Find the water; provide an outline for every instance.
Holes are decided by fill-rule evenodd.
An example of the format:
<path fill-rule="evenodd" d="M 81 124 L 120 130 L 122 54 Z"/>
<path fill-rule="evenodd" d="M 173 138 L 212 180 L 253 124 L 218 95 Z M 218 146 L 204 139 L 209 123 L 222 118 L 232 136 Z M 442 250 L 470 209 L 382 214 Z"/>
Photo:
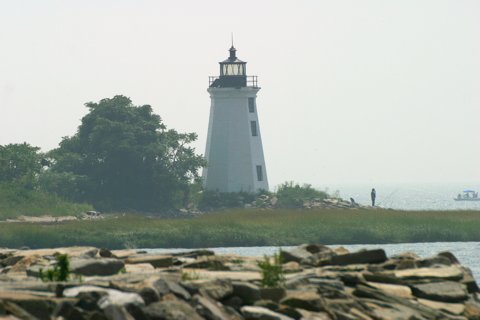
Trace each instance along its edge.
<path fill-rule="evenodd" d="M 370 245 L 341 245 L 351 251 L 356 251 L 362 249 L 366 249 L 383 248 L 389 257 L 398 253 L 407 252 L 412 252 L 424 258 L 433 256 L 442 251 L 450 251 L 455 255 L 462 265 L 470 268 L 478 283 L 480 280 L 480 242 L 436 242 L 432 243 L 412 243 L 392 244 Z M 278 251 L 278 247 L 267 246 L 263 247 L 232 247 L 208 248 L 218 254 L 235 254 L 245 256 L 256 256 L 271 255 Z M 188 251 L 193 249 L 147 249 L 148 251 L 158 253 L 164 253 L 184 251 Z M 282 247 L 287 249 L 292 247 Z M 330 247 L 336 247 L 334 245 Z"/>
<path fill-rule="evenodd" d="M 465 189 L 472 189 L 480 192 L 480 183 L 468 184 L 429 185 L 409 185 L 405 184 L 397 185 L 374 185 L 370 186 L 362 185 L 341 185 L 331 186 L 327 188 L 328 194 L 333 194 L 338 190 L 339 196 L 345 199 L 354 198 L 357 203 L 364 204 L 370 204 L 370 194 L 371 188 L 375 188 L 377 193 L 376 203 L 381 207 L 405 210 L 480 210 L 480 202 L 454 201 L 453 199 Z M 319 186 L 315 186 L 319 189 L 326 189 Z"/>

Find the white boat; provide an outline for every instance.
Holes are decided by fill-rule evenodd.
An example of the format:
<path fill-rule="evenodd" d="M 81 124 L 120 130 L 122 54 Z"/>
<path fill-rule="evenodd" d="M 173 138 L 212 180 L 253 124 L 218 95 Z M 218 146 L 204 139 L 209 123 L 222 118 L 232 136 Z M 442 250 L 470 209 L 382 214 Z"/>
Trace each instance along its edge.
<path fill-rule="evenodd" d="M 480 201 L 480 199 L 477 192 L 473 190 L 464 190 L 463 192 L 463 196 L 462 194 L 458 194 L 456 198 L 453 199 L 456 201 Z"/>

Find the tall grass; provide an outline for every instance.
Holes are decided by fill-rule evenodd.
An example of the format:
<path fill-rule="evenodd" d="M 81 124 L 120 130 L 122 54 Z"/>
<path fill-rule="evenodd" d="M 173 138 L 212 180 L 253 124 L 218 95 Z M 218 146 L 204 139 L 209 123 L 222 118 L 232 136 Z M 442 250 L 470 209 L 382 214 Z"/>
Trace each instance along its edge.
<path fill-rule="evenodd" d="M 169 219 L 150 218 L 141 215 L 120 217 L 113 217 L 98 221 L 79 221 L 54 224 L 0 223 L 0 246 L 17 247 L 21 246 L 40 247 L 79 245 L 91 245 L 100 247 L 117 248 L 133 247 L 142 248 L 185 248 L 231 246 L 282 246 L 313 242 L 328 244 L 359 244 L 446 241 L 480 241 L 480 211 L 421 211 L 417 212 L 385 210 L 274 210 L 230 210 L 203 215 L 197 218 Z"/>
<path fill-rule="evenodd" d="M 0 221 L 9 218 L 15 218 L 21 215 L 31 216 L 46 215 L 58 216 L 63 215 L 75 215 L 81 212 L 92 210 L 92 206 L 84 204 L 78 204 L 69 202 L 62 199 L 57 196 L 36 190 L 30 190 L 16 186 L 12 184 L 0 184 Z"/>

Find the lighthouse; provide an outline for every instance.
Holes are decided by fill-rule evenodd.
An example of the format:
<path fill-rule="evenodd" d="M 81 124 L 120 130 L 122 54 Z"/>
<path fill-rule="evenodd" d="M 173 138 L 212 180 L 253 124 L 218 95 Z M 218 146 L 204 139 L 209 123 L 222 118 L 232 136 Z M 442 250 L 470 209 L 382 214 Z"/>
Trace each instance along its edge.
<path fill-rule="evenodd" d="M 203 171 L 203 177 L 204 189 L 222 192 L 245 192 L 254 193 L 260 190 L 268 190 L 268 182 L 261 137 L 260 127 L 256 99 L 260 88 L 257 81 L 257 76 L 246 76 L 246 62 L 239 60 L 236 55 L 236 50 L 232 43 L 228 58 L 220 63 L 220 76 L 210 76 L 208 90 L 211 100 L 209 123 L 206 149 L 205 153 L 207 164 Z"/>

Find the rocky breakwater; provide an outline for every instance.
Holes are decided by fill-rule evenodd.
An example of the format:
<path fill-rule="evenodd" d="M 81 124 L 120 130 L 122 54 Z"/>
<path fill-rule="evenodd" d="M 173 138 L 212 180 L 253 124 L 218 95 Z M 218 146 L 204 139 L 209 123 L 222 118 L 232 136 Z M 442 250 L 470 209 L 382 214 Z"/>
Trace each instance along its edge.
<path fill-rule="evenodd" d="M 188 320 L 207 319 L 211 320 L 236 319 L 288 320 L 293 319 L 317 320 L 336 319 L 480 319 L 479 289 L 469 270 L 461 266 L 453 254 L 446 252 L 425 259 L 409 253 L 388 257 L 382 249 L 350 252 L 343 248 L 331 248 L 321 245 L 312 244 L 300 246 L 288 251 L 281 251 L 277 259 L 263 259 L 230 255 L 216 255 L 207 249 L 168 255 L 159 255 L 133 250 L 111 251 L 89 247 L 25 250 L 0 249 L 0 319 L 175 319 Z M 46 270 L 57 270 L 66 266 L 59 266 L 59 254 L 69 256 L 68 281 L 41 281 Z"/>

